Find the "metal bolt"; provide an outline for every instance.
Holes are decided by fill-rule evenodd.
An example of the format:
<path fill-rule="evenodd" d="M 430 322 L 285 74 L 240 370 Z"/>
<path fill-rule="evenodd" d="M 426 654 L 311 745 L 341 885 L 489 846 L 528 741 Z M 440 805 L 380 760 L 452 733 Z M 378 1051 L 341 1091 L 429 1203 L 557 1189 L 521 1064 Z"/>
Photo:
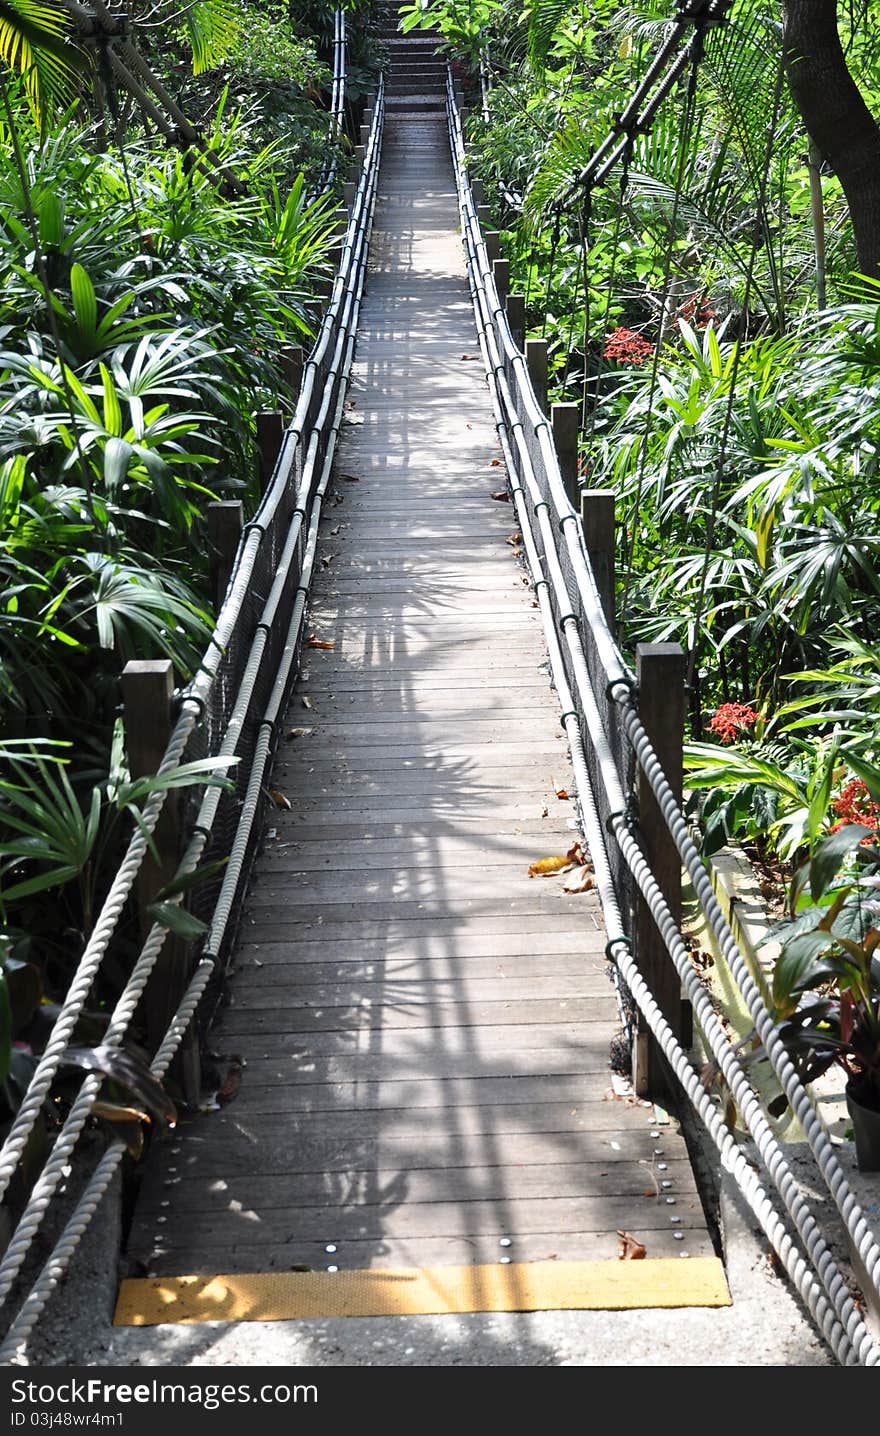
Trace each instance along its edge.
<path fill-rule="evenodd" d="M 661 1183 L 661 1188 L 666 1189 L 671 1188 L 672 1184 L 672 1180 L 663 1180 Z"/>
<path fill-rule="evenodd" d="M 510 1264 L 512 1259 L 508 1256 L 502 1256 L 500 1259 L 500 1264 Z"/>
<path fill-rule="evenodd" d="M 680 1223 L 682 1219 L 680 1215 L 676 1214 L 670 1217 L 671 1223 L 676 1224 Z"/>
<path fill-rule="evenodd" d="M 673 1197 L 668 1196 L 664 1199 L 667 1205 L 675 1205 L 677 1200 Z"/>
<path fill-rule="evenodd" d="M 337 1265 L 329 1265 L 326 1270 L 330 1273 L 336 1273 L 339 1269 Z"/>
<path fill-rule="evenodd" d="M 673 1235 L 675 1240 L 680 1241 L 684 1241 L 684 1232 L 676 1231 Z"/>
<path fill-rule="evenodd" d="M 649 1134 L 651 1138 L 659 1138 L 660 1134 L 659 1130 L 654 1130 L 652 1129 Z"/>
<path fill-rule="evenodd" d="M 331 1254 L 335 1253 L 337 1250 L 336 1244 L 332 1243 L 327 1243 L 324 1248 L 326 1253 Z"/>
<path fill-rule="evenodd" d="M 653 1149 L 653 1153 L 656 1157 L 664 1154 L 664 1149 L 661 1147 L 657 1147 Z"/>
<path fill-rule="evenodd" d="M 658 1171 L 664 1171 L 668 1170 L 668 1163 L 662 1162 L 657 1164 Z"/>
<path fill-rule="evenodd" d="M 513 1243 L 509 1237 L 502 1237 L 499 1241 L 499 1246 L 504 1247 L 510 1247 Z"/>

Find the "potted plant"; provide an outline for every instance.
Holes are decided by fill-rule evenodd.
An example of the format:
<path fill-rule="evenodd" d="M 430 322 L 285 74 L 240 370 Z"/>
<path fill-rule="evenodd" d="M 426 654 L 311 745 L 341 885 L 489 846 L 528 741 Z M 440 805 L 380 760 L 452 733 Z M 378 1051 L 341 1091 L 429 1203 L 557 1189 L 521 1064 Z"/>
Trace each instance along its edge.
<path fill-rule="evenodd" d="M 810 860 L 797 871 L 789 895 L 789 920 L 774 929 L 782 948 L 774 970 L 773 997 L 781 1035 L 804 1083 L 813 1080 L 837 1063 L 847 1074 L 846 1098 L 853 1125 L 858 1166 L 864 1171 L 880 1171 L 880 849 L 876 829 L 849 821 L 818 843 Z"/>

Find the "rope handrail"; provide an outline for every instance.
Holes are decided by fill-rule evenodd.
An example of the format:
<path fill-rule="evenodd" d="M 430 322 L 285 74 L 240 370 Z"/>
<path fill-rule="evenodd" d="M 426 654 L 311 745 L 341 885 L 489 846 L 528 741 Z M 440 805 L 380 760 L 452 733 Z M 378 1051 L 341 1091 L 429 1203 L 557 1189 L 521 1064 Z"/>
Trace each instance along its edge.
<path fill-rule="evenodd" d="M 512 492 L 546 630 L 554 684 L 558 690 L 609 939 L 609 949 L 668 1060 L 767 1233 L 788 1272 L 836 1353 L 844 1363 L 880 1365 L 880 1354 L 855 1305 L 846 1282 L 796 1182 L 738 1054 L 725 1035 L 676 924 L 634 834 L 624 782 L 613 754 L 582 645 L 582 630 L 599 658 L 609 719 L 616 714 L 657 801 L 664 820 L 782 1086 L 806 1134 L 818 1166 L 871 1282 L 880 1278 L 880 1251 L 850 1190 L 810 1096 L 797 1076 L 718 902 L 678 804 L 639 716 L 634 677 L 607 623 L 579 518 L 566 494 L 550 428 L 534 394 L 524 358 L 513 339 L 498 293 L 469 185 L 462 131 L 450 75 L 447 82 L 447 112 L 473 306 Z M 609 832 L 650 909 L 703 1028 L 709 1047 L 735 1097 L 767 1171 L 782 1199 L 807 1253 L 799 1252 L 787 1231 L 719 1133 L 715 1109 L 696 1097 L 692 1064 L 660 1014 L 629 952 L 584 748 L 581 720 L 594 756 L 594 769 L 610 811 Z M 567 666 L 573 677 L 575 698 L 568 680 Z"/>
<path fill-rule="evenodd" d="M 156 1076 L 163 1076 L 212 977 L 243 873 L 280 714 L 299 651 L 322 502 L 328 484 L 348 387 L 376 198 L 384 114 L 384 82 L 380 80 L 363 167 L 344 238 L 333 290 L 304 372 L 299 398 L 265 494 L 240 543 L 227 592 L 200 668 L 181 696 L 179 715 L 158 775 L 173 773 L 210 705 L 223 663 L 243 629 L 243 615 L 252 604 L 254 568 L 262 552 L 267 551 L 272 579 L 249 637 L 247 657 L 213 754 L 219 760 L 235 757 L 270 657 L 275 659 L 224 877 L 217 896 L 204 949 L 151 1067 Z M 155 828 L 168 790 L 161 789 L 150 796 L 84 952 L 48 1042 L 0 1154 L 0 1196 L 7 1189 L 53 1081 L 90 988 L 100 968 L 148 848 L 148 836 Z M 101 1085 L 100 1075 L 85 1078 L 0 1261 L 0 1303 L 8 1295 L 56 1192 Z M 70 1259 L 125 1150 L 114 1142 L 102 1157 L 57 1245 L 11 1324 L 0 1349 L 0 1365 L 14 1361 Z M 111 1047 L 122 1042 L 169 930 L 156 922 L 151 929 L 113 1013 L 104 1040 Z M 195 872 L 208 846 L 224 794 L 211 785 L 204 790 L 189 842 L 175 876 L 177 880 Z M 270 634 L 285 624 L 285 597 L 289 614 L 278 653 L 273 655 Z M 277 558 L 268 550 L 286 522 Z"/>

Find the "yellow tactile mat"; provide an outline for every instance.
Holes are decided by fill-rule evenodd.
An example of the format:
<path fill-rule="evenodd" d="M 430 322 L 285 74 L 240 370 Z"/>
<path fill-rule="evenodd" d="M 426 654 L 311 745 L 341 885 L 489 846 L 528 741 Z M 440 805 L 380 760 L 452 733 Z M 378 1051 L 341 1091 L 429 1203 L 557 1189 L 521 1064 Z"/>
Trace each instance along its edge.
<path fill-rule="evenodd" d="M 723 1264 L 716 1258 L 664 1258 L 635 1261 L 588 1261 L 517 1263 L 426 1268 L 192 1276 L 124 1280 L 121 1287 L 114 1319 L 115 1325 L 148 1325 L 218 1321 L 266 1321 L 313 1317 L 368 1316 L 569 1309 L 613 1309 L 731 1305 Z"/>

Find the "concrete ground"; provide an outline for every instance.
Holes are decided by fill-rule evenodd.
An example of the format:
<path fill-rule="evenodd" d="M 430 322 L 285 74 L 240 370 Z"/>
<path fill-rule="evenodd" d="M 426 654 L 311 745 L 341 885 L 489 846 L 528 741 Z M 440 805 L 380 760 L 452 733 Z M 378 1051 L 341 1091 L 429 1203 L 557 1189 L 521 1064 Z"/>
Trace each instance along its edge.
<path fill-rule="evenodd" d="M 674 1367 L 691 1366 L 828 1366 L 836 1364 L 788 1286 L 772 1269 L 765 1242 L 735 1193 L 722 1192 L 721 1218 L 732 1307 L 718 1310 L 556 1311 L 534 1313 L 302 1320 L 265 1323 L 213 1323 L 145 1328 L 114 1328 L 111 1323 L 116 1291 L 118 1204 L 110 1201 L 94 1222 L 69 1273 L 44 1316 L 22 1359 L 31 1367 L 185 1367 L 604 1366 Z"/>

